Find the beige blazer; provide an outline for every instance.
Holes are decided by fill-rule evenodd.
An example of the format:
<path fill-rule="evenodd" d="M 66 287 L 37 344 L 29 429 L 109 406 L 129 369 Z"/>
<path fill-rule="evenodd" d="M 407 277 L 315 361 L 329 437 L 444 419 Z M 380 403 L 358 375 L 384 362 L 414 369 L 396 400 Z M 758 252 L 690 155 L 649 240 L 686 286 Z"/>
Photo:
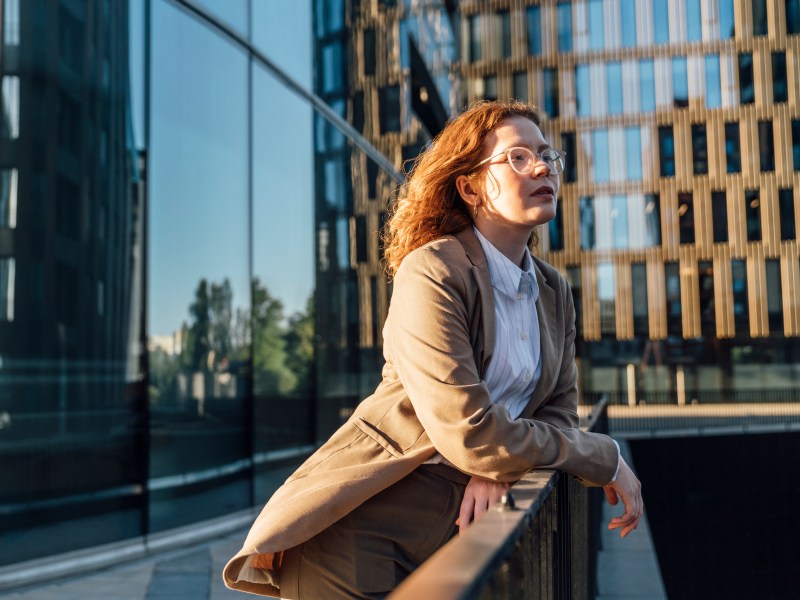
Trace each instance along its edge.
<path fill-rule="evenodd" d="M 540 291 L 536 305 L 541 335 L 542 374 L 528 405 L 518 419 L 512 420 L 504 407 L 493 404 L 481 376 L 491 358 L 495 333 L 494 299 L 488 268 L 479 242 L 471 229 L 439 239 L 407 255 L 396 275 L 392 299 L 384 331 L 384 364 L 382 380 L 373 394 L 360 403 L 351 418 L 276 491 L 254 523 L 241 550 L 228 562 L 223 575 L 228 587 L 257 594 L 279 596 L 279 568 L 282 551 L 302 543 L 337 521 L 369 498 L 409 474 L 438 451 L 462 472 L 498 481 L 515 481 L 532 468 L 557 468 L 574 475 L 589 485 L 604 485 L 612 479 L 618 459 L 615 443 L 607 436 L 584 432 L 577 428 L 577 371 L 574 360 L 575 314 L 569 286 L 556 269 L 536 258 L 534 262 Z"/>

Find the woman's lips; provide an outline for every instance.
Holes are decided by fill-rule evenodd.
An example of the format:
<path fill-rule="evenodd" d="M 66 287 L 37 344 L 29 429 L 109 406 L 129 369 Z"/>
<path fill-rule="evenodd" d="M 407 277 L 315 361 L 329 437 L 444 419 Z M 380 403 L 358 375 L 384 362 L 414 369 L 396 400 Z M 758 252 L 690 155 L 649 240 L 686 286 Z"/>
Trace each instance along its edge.
<path fill-rule="evenodd" d="M 534 196 L 554 196 L 554 189 L 549 186 L 541 186 L 535 190 L 531 195 Z"/>

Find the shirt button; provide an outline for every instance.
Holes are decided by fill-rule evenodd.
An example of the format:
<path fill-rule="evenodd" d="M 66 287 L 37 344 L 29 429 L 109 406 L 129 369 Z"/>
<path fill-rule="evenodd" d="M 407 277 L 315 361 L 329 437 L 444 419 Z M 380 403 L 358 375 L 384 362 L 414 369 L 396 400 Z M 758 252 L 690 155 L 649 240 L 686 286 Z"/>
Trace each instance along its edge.
<path fill-rule="evenodd" d="M 530 381 L 531 377 L 531 375 L 530 370 L 528 370 L 526 369 L 524 373 L 524 380 L 526 381 Z"/>
<path fill-rule="evenodd" d="M 520 339 L 523 340 L 527 340 L 528 338 L 527 332 L 521 331 L 519 335 Z"/>
<path fill-rule="evenodd" d="M 525 295 L 521 293 L 520 292 L 517 296 L 518 301 L 519 300 L 523 300 L 525 299 Z"/>

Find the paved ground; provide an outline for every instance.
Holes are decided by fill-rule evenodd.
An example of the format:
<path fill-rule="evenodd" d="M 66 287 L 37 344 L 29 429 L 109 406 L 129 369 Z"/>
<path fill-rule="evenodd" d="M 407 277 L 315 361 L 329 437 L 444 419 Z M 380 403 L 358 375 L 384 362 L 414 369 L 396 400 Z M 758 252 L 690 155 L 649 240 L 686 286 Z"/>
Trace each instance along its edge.
<path fill-rule="evenodd" d="M 222 582 L 220 574 L 225 563 L 239 548 L 247 531 L 240 531 L 216 540 L 184 549 L 172 551 L 103 570 L 97 573 L 12 592 L 0 593 L 0 598 L 11 600 L 218 600 L 243 600 L 248 596 L 227 589 Z"/>

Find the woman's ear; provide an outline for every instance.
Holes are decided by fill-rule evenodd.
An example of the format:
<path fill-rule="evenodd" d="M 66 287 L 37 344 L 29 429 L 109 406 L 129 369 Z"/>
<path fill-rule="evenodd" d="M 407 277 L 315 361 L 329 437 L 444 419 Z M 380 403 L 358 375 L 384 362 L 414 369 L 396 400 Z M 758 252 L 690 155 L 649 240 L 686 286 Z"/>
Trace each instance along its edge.
<path fill-rule="evenodd" d="M 465 175 L 459 175 L 455 181 L 456 187 L 463 201 L 472 207 L 480 206 L 481 202 L 481 195 L 476 182 L 472 179 Z"/>

